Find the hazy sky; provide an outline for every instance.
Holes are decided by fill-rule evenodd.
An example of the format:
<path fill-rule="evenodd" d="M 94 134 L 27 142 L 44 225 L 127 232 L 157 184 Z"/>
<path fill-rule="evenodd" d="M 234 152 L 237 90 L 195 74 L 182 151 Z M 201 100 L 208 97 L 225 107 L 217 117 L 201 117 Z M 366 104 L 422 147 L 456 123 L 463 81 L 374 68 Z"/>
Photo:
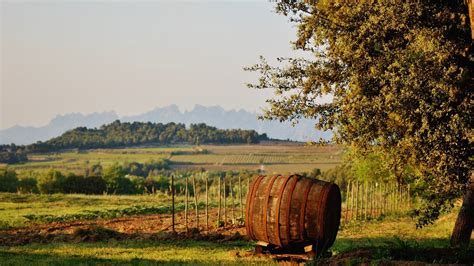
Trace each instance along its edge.
<path fill-rule="evenodd" d="M 176 104 L 183 109 L 191 109 L 195 104 L 210 105 L 220 104 L 227 109 L 242 108 L 252 111 L 259 111 L 265 100 L 272 92 L 260 92 L 246 88 L 244 84 L 255 79 L 254 74 L 243 72 L 242 67 L 258 62 L 259 55 L 272 58 L 291 54 L 290 41 L 294 39 L 295 30 L 285 17 L 275 14 L 273 10 L 274 4 L 267 1 L 150 1 L 144 2 L 88 1 L 34 1 L 30 2 L 0 0 L 1 10 L 1 95 L 1 129 L 16 125 L 45 125 L 54 115 L 75 112 L 87 113 L 114 110 L 120 115 L 135 114 L 151 110 L 155 107 Z"/>

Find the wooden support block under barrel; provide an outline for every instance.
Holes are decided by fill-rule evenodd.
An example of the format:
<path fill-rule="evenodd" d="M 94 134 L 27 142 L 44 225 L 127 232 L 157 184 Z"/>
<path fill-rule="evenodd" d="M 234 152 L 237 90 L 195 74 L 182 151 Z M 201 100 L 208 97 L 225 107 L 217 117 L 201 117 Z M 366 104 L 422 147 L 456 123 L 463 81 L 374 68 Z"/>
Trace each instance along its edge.
<path fill-rule="evenodd" d="M 333 183 L 308 178 L 297 175 L 283 176 L 258 176 L 253 180 L 248 192 L 246 212 L 246 228 L 248 236 L 252 239 L 258 241 L 256 252 L 308 254 L 322 253 L 334 243 L 338 231 L 341 214 L 341 194 L 338 186 Z"/>

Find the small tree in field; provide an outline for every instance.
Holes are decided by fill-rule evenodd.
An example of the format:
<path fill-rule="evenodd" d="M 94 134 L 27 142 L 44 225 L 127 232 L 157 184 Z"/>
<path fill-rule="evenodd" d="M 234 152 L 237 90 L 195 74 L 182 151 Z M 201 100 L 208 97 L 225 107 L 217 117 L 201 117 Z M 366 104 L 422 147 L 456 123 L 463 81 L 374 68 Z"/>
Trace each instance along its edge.
<path fill-rule="evenodd" d="M 291 21 L 297 24 L 298 30 L 294 48 L 307 53 L 305 58 L 279 58 L 280 66 L 271 66 L 262 58 L 261 63 L 245 69 L 260 72 L 259 82 L 248 86 L 259 89 L 273 88 L 276 96 L 266 101 L 271 105 L 262 118 L 284 120 L 296 120 L 302 118 L 317 118 L 316 129 L 335 129 L 335 140 L 349 145 L 360 154 L 375 150 L 390 167 L 396 177 L 400 179 L 407 168 L 411 171 L 416 185 L 423 190 L 424 204 L 415 212 L 419 215 L 418 226 L 429 224 L 439 217 L 440 213 L 452 208 L 454 201 L 465 194 L 464 204 L 452 237 L 454 245 L 469 243 L 474 217 L 474 196 L 467 191 L 472 168 L 472 133 L 474 73 L 471 35 L 468 8 L 465 1 L 349 1 L 309 0 L 305 1 L 283 0 L 276 3 L 276 11 L 289 17 Z M 330 94 L 333 101 L 322 103 L 317 99 Z"/>

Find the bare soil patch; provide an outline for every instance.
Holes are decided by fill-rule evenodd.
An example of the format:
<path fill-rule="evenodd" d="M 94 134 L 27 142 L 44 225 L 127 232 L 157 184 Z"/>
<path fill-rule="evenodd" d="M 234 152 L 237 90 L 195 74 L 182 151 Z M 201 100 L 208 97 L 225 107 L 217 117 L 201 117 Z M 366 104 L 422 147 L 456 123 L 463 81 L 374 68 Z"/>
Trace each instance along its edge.
<path fill-rule="evenodd" d="M 188 212 L 188 228 L 186 229 L 185 217 L 184 212 L 175 213 L 175 232 L 171 232 L 171 214 L 141 215 L 142 216 L 124 217 L 106 220 L 97 220 L 66 222 L 62 223 L 32 224 L 27 227 L 4 230 L 0 230 L 0 245 L 10 246 L 15 245 L 23 245 L 31 243 L 74 242 L 93 242 L 111 240 L 170 240 L 187 239 L 217 241 L 229 241 L 245 239 L 245 229 L 242 225 L 232 224 L 229 218 L 226 227 L 216 227 L 217 223 L 217 209 L 209 209 L 209 230 L 206 226 L 204 212 L 200 213 L 199 222 L 199 228 L 197 226 L 194 212 Z"/>

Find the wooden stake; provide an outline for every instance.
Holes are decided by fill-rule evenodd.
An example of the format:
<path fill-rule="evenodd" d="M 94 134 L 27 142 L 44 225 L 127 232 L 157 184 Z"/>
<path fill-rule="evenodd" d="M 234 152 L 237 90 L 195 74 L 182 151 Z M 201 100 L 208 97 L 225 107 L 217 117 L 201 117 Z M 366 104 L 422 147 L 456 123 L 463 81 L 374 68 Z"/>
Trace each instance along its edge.
<path fill-rule="evenodd" d="M 196 228 L 199 228 L 199 217 L 198 206 L 197 189 L 195 179 L 195 175 L 193 175 L 192 178 L 193 183 L 194 197 L 195 210 L 196 220 Z"/>
<path fill-rule="evenodd" d="M 171 184 L 172 206 L 172 231 L 175 232 L 175 201 L 174 184 L 174 175 L 171 175 Z"/>
<path fill-rule="evenodd" d="M 410 189 L 410 184 L 408 184 L 407 191 L 408 206 L 411 211 L 411 204 L 412 200 L 411 202 Z"/>
<path fill-rule="evenodd" d="M 356 184 L 356 190 L 355 194 L 356 192 L 355 199 L 355 220 L 359 219 L 358 218 L 358 207 L 359 203 L 358 205 L 359 199 L 359 182 L 357 179 Z"/>
<path fill-rule="evenodd" d="M 188 176 L 186 176 L 185 179 L 185 226 L 187 232 L 188 230 L 188 199 L 189 195 L 188 182 Z"/>
<path fill-rule="evenodd" d="M 240 214 L 240 218 L 243 219 L 243 212 L 242 195 L 242 187 L 241 182 L 241 178 L 240 174 L 238 178 L 239 186 L 239 198 Z"/>
<path fill-rule="evenodd" d="M 205 177 L 205 181 L 206 203 L 205 213 L 206 217 L 206 230 L 209 231 L 209 218 L 208 207 L 209 203 L 208 186 L 208 176 L 206 173 Z"/>
<path fill-rule="evenodd" d="M 368 183 L 366 180 L 363 185 L 364 187 L 364 202 L 365 200 L 364 207 L 364 220 L 367 220 L 368 208 Z"/>
<path fill-rule="evenodd" d="M 351 214 L 350 218 L 352 221 L 354 214 L 354 183 L 355 182 L 351 181 Z"/>
<path fill-rule="evenodd" d="M 224 195 L 224 204 L 223 208 L 224 214 L 224 228 L 225 228 L 227 221 L 226 203 L 226 195 L 227 197 L 226 190 L 226 176 L 224 176 L 223 189 L 224 193 L 223 197 Z"/>
<path fill-rule="evenodd" d="M 221 184 L 221 178 L 222 177 L 218 176 L 218 224 L 220 223 L 221 219 L 221 198 L 222 200 L 221 191 L 222 191 Z"/>
<path fill-rule="evenodd" d="M 232 224 L 235 223 L 235 211 L 234 196 L 233 189 L 232 176 L 229 180 L 230 186 L 231 204 L 232 221 Z"/>
<path fill-rule="evenodd" d="M 349 207 L 349 193 L 351 181 L 350 180 L 347 184 L 346 191 L 346 209 L 345 214 L 344 223 L 347 223 Z"/>

